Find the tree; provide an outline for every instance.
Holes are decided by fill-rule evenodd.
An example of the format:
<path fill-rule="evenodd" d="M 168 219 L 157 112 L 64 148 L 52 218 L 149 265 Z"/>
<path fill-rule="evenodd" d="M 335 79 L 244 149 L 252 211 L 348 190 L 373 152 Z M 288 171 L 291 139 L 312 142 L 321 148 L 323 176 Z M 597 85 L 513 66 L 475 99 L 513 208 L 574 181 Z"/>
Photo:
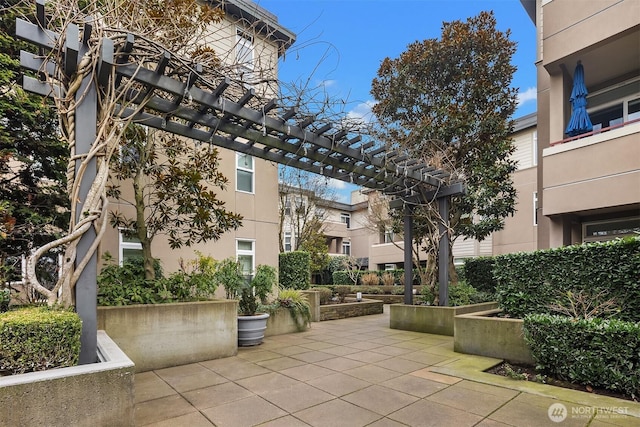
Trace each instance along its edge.
<path fill-rule="evenodd" d="M 155 278 L 154 260 L 151 249 L 153 239 L 159 235 L 166 235 L 171 249 L 211 240 L 217 240 L 224 232 L 241 227 L 242 217 L 224 209 L 224 203 L 217 198 L 215 187 L 223 191 L 228 181 L 219 171 L 218 150 L 210 146 L 195 145 L 183 138 L 176 137 L 161 131 L 148 131 L 140 125 L 130 125 L 122 140 L 119 155 L 112 158 L 110 179 L 107 195 L 126 205 L 133 206 L 132 215 L 121 210 L 111 211 L 111 226 L 120 228 L 141 241 L 146 279 Z M 122 191 L 123 186 L 128 187 L 129 191 Z"/>
<path fill-rule="evenodd" d="M 20 49 L 25 49 L 25 43 L 18 42 L 10 36 L 15 33 L 15 19 L 20 9 L 7 9 L 18 1 L 2 2 L 3 10 L 0 19 L 0 204 L 2 208 L 0 214 L 0 267 L 4 265 L 8 258 L 15 258 L 28 253 L 30 249 L 52 241 L 66 230 L 69 216 L 68 201 L 66 194 L 66 166 L 68 159 L 68 149 L 58 132 L 58 117 L 51 102 L 38 96 L 25 94 L 18 81 L 20 76 L 19 61 Z"/>
<path fill-rule="evenodd" d="M 60 88 L 59 92 L 52 92 L 55 108 L 60 112 L 60 135 L 69 147 L 67 169 L 67 193 L 70 203 L 70 220 L 67 233 L 59 238 L 36 248 L 27 259 L 26 283 L 29 288 L 45 296 L 50 304 L 60 302 L 66 305 L 73 304 L 74 288 L 83 270 L 96 251 L 107 225 L 108 202 L 105 191 L 112 157 L 118 150 L 123 135 L 138 113 L 143 113 L 148 105 L 148 97 L 129 102 L 121 96 L 140 89 L 135 79 L 123 79 L 118 86 L 111 84 L 100 86 L 97 91 L 97 131 L 88 153 L 76 153 L 75 121 L 77 104 L 87 100 L 82 95 L 81 83 L 98 69 L 99 55 L 92 54 L 81 57 L 75 71 L 69 76 L 57 72 L 41 74 L 47 84 Z M 243 64 L 227 58 L 223 61 L 208 46 L 208 37 L 215 37 L 210 26 L 224 17 L 224 11 L 205 2 L 194 2 L 190 0 L 169 0 L 162 2 L 124 2 L 120 0 L 91 0 L 79 2 L 67 0 L 46 3 L 47 29 L 61 35 L 45 53 L 47 61 L 55 64 L 58 70 L 63 69 L 65 62 L 65 39 L 71 24 L 86 28 L 91 27 L 90 37 L 83 40 L 91 53 L 100 52 L 107 38 L 114 44 L 114 62 L 125 61 L 135 64 L 141 69 L 157 69 L 160 63 L 174 76 L 185 79 L 196 70 L 199 78 L 194 86 L 209 88 L 228 76 L 233 76 L 232 85 L 226 93 L 237 97 L 246 91 L 246 84 L 255 84 L 260 91 L 266 91 L 274 80 L 271 73 L 241 73 Z M 53 289 L 48 289 L 39 282 L 36 270 L 37 261 L 50 250 L 62 248 L 65 252 L 60 276 Z M 32 1 L 23 0 L 11 10 L 26 19 L 33 19 L 34 10 Z M 81 237 L 93 228 L 96 236 L 90 249 L 79 254 L 76 250 Z M 79 198 L 82 178 L 90 185 L 86 197 Z M 130 52 L 125 46 L 130 33 L 135 37 L 134 50 Z M 89 164 L 95 164 L 95 177 L 83 177 Z M 231 42 L 228 54 L 235 58 L 236 47 Z M 130 108 L 131 114 L 124 116 L 117 112 Z M 267 68 L 267 64 L 257 64 L 259 69 Z M 83 211 L 76 212 L 80 205 Z M 114 78 L 113 68 L 110 77 Z"/>
<path fill-rule="evenodd" d="M 377 103 L 372 109 L 378 121 L 377 135 L 391 147 L 407 153 L 412 158 L 420 158 L 426 163 L 449 172 L 448 183 L 463 179 L 468 187 L 465 195 L 452 197 L 448 234 L 450 246 L 459 235 L 481 240 L 504 226 L 504 217 L 514 214 L 516 193 L 511 176 L 517 165 L 509 157 L 514 149 L 510 136 L 513 129 L 511 118 L 515 110 L 517 89 L 510 86 L 515 68 L 511 63 L 516 44 L 509 39 L 510 31 L 502 32 L 496 29 L 496 21 L 492 12 L 481 12 L 478 16 L 462 21 L 443 23 L 441 38 L 414 42 L 396 59 L 384 58 L 372 84 L 371 92 Z M 429 254 L 438 254 L 432 242 L 438 239 L 437 225 L 441 220 L 433 203 L 415 207 L 415 238 Z M 450 263 L 453 280 L 455 275 L 451 258 Z"/>

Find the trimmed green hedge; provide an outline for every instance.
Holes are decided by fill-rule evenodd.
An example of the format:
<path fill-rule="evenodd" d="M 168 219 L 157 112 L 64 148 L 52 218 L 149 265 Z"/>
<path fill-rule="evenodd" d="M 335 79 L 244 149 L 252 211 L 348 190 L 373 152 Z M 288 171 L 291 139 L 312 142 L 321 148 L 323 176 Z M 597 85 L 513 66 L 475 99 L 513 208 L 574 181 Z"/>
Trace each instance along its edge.
<path fill-rule="evenodd" d="M 80 351 L 80 339 L 82 324 L 80 317 L 75 312 L 50 309 L 46 307 L 30 307 L 10 311 L 0 314 L 0 369 L 15 374 L 77 365 Z"/>
<path fill-rule="evenodd" d="M 640 323 L 626 322 L 613 319 L 574 319 L 562 316 L 543 314 L 535 314 L 524 317 L 525 339 L 540 370 L 546 374 L 555 378 L 625 393 L 636 398 L 640 397 Z"/>
<path fill-rule="evenodd" d="M 279 282 L 282 288 L 300 289 L 303 290 L 309 289 L 311 272 L 310 267 L 310 256 L 309 252 L 297 251 L 279 253 Z"/>
<path fill-rule="evenodd" d="M 494 257 L 479 257 L 475 258 L 469 258 L 465 260 L 463 272 L 463 276 L 467 284 L 472 286 L 479 291 L 483 292 L 494 293 L 496 289 L 497 283 L 493 274 L 493 270 L 495 263 Z"/>
<path fill-rule="evenodd" d="M 608 242 L 586 244 L 531 252 L 502 255 L 491 258 L 494 263 L 493 278 L 498 284 L 496 290 L 497 300 L 506 314 L 512 317 L 523 318 L 526 314 L 539 313 L 552 313 L 551 306 L 569 292 L 591 295 L 601 294 L 602 299 L 614 298 L 621 310 L 616 319 L 636 322 L 640 320 L 640 238 L 632 237 Z M 467 265 L 467 277 L 477 277 L 467 283 L 478 287 L 478 277 L 485 276 L 482 282 L 489 283 L 486 266 L 481 267 L 482 274 L 470 273 Z"/>

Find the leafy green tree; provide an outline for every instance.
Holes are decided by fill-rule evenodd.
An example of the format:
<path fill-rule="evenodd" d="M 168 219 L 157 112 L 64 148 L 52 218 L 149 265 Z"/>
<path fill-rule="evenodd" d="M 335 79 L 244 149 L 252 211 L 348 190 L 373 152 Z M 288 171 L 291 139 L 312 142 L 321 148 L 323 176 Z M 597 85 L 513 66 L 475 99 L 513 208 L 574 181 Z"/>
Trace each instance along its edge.
<path fill-rule="evenodd" d="M 300 244 L 298 249 L 310 253 L 310 268 L 312 274 L 319 274 L 328 267 L 330 259 L 328 252 L 328 246 L 326 237 L 322 232 L 323 222 L 318 218 L 312 218 L 305 225 L 305 229 L 303 234 L 305 238 Z"/>
<path fill-rule="evenodd" d="M 111 171 L 107 194 L 123 205 L 132 207 L 129 211 L 116 210 L 111 212 L 110 220 L 112 225 L 123 229 L 141 241 L 146 279 L 155 278 L 151 248 L 153 239 L 159 235 L 165 235 L 172 249 L 217 239 L 224 233 L 241 227 L 242 216 L 224 209 L 224 202 L 218 199 L 215 189 L 224 190 L 228 181 L 218 170 L 219 162 L 217 150 L 209 145 L 194 145 L 191 141 L 158 131 L 148 131 L 140 125 L 132 125 L 125 131 L 125 137 L 121 142 L 119 155 L 112 158 Z"/>
<path fill-rule="evenodd" d="M 510 135 L 513 130 L 512 116 L 517 104 L 517 89 L 510 86 L 515 68 L 510 61 L 517 45 L 509 39 L 510 31 L 503 32 L 496 29 L 496 21 L 492 12 L 481 12 L 478 16 L 463 20 L 443 23 L 441 38 L 412 42 L 397 59 L 384 58 L 372 85 L 371 92 L 377 103 L 372 109 L 379 123 L 378 136 L 389 145 L 450 173 L 449 181 L 464 180 L 467 187 L 466 195 L 451 198 L 449 239 L 451 246 L 456 237 L 463 236 L 481 240 L 504 227 L 504 218 L 515 213 L 516 192 L 511 177 L 517 165 L 510 157 L 514 149 Z M 438 240 L 437 226 L 440 221 L 436 208 L 430 204 L 415 208 L 415 238 L 431 256 L 431 281 L 435 279 L 437 248 L 433 243 Z M 455 274 L 451 258 L 450 271 L 455 282 Z"/>
<path fill-rule="evenodd" d="M 19 62 L 19 49 L 25 49 L 25 44 L 14 40 L 16 14 L 21 10 L 7 8 L 20 2 L 16 1 L 3 1 L 0 19 L 0 203 L 3 207 L 2 217 L 3 229 L 0 240 L 0 265 L 8 258 L 26 254 L 30 249 L 46 243 L 61 235 L 68 228 L 68 199 L 66 193 L 66 166 L 69 152 L 59 136 L 57 112 L 51 106 L 51 102 L 39 96 L 26 94 L 22 89 L 19 80 L 21 74 Z"/>

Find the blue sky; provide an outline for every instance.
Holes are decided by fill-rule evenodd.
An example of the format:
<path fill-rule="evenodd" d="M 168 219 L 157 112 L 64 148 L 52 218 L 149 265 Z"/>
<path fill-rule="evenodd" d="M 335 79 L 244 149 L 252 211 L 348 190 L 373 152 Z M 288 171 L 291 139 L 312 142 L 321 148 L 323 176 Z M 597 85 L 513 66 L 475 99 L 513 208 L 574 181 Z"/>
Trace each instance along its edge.
<path fill-rule="evenodd" d="M 440 37 L 442 23 L 476 16 L 481 10 L 493 10 L 500 30 L 511 29 L 511 39 L 517 42 L 517 50 L 512 61 L 517 68 L 512 85 L 519 89 L 521 103 L 515 114 L 515 118 L 534 112 L 536 108 L 535 26 L 518 0 L 253 0 L 278 17 L 279 23 L 297 35 L 297 40 L 279 64 L 279 79 L 284 82 L 295 82 L 313 87 L 322 87 L 333 97 L 345 100 L 345 112 L 357 115 L 367 114 L 372 98 L 370 94 L 371 81 L 375 76 L 381 61 L 386 57 L 396 58 L 413 41 Z"/>

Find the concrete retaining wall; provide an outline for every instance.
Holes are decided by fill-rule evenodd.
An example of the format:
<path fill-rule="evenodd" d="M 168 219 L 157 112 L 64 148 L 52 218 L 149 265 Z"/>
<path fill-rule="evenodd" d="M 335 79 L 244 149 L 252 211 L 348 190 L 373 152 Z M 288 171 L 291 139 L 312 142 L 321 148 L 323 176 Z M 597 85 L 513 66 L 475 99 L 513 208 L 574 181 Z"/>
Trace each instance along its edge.
<path fill-rule="evenodd" d="M 461 314 L 483 311 L 493 309 L 498 307 L 496 302 L 483 303 L 454 307 L 429 306 L 423 305 L 414 305 L 394 304 L 390 306 L 390 328 L 404 330 L 434 334 L 452 336 L 454 335 L 454 317 Z"/>
<path fill-rule="evenodd" d="M 489 316 L 499 313 L 501 310 L 490 310 L 488 311 L 456 316 L 454 320 L 454 351 L 464 353 L 492 357 L 520 363 L 533 364 L 535 363 L 529 349 L 524 340 L 523 319 L 517 319 L 494 317 Z"/>
<path fill-rule="evenodd" d="M 280 308 L 275 313 L 271 313 L 267 321 L 267 328 L 265 332 L 265 337 L 300 332 L 296 324 L 293 319 L 289 310 L 285 308 Z M 304 320 L 300 319 L 300 324 L 303 324 Z"/>
<path fill-rule="evenodd" d="M 0 426 L 119 426 L 134 426 L 134 364 L 118 347 L 104 331 L 98 331 L 98 351 L 101 362 L 92 364 L 0 377 Z"/>
<path fill-rule="evenodd" d="M 348 302 L 340 304 L 332 304 L 320 306 L 320 321 L 331 320 L 375 314 L 383 314 L 383 301 L 369 300 L 364 299 L 360 302 Z"/>
<path fill-rule="evenodd" d="M 312 290 L 305 290 L 301 293 L 306 296 L 308 301 L 310 305 L 311 313 L 311 322 L 320 322 L 320 292 Z"/>
<path fill-rule="evenodd" d="M 138 305 L 118 307 L 98 307 L 98 328 L 104 330 L 131 359 L 136 364 L 136 372 L 140 372 L 237 355 L 237 300 L 219 300 L 211 301 L 149 305 Z"/>

